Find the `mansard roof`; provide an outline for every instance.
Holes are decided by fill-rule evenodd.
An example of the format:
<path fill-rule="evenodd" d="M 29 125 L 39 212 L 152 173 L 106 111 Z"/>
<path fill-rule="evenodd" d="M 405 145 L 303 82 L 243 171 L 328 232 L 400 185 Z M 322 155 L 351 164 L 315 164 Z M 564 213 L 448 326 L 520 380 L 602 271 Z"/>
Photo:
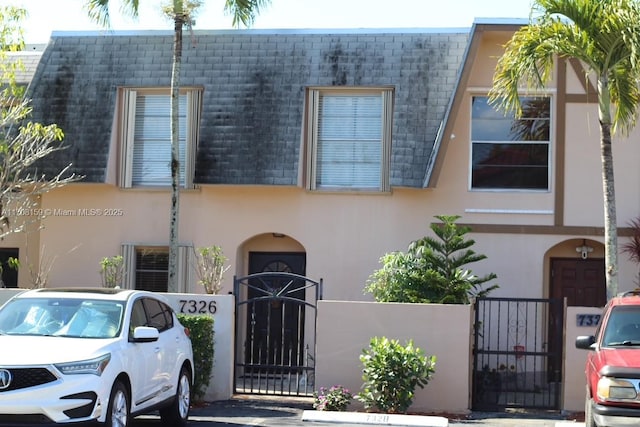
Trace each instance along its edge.
<path fill-rule="evenodd" d="M 181 85 L 204 88 L 203 110 L 196 161 L 195 183 L 209 184 L 298 185 L 305 94 L 308 87 L 393 87 L 395 92 L 392 137 L 391 186 L 423 188 L 435 155 L 434 148 L 458 81 L 470 34 L 468 29 L 449 30 L 403 29 L 399 30 L 239 30 L 185 32 Z M 68 149 L 54 154 L 41 167 L 41 172 L 52 173 L 72 162 L 73 172 L 83 175 L 86 182 L 105 182 L 116 109 L 117 88 L 122 87 L 169 87 L 171 74 L 173 32 L 146 31 L 142 32 L 76 33 L 53 33 L 31 85 L 30 95 L 33 101 L 34 120 L 45 123 L 56 123 L 63 129 Z"/>

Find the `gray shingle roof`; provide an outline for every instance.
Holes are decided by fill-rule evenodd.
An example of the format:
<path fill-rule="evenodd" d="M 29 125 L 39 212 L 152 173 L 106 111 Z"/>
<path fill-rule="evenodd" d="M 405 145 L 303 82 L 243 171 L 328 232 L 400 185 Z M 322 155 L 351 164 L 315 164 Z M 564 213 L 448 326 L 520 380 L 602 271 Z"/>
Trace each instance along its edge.
<path fill-rule="evenodd" d="M 42 55 L 42 49 L 35 48 L 16 52 L 6 52 L 6 60 L 10 65 L 19 61 L 20 65 L 15 71 L 15 75 L 16 83 L 23 85 L 28 85 L 31 81 L 34 75 Z"/>
<path fill-rule="evenodd" d="M 238 31 L 185 32 L 181 85 L 204 87 L 204 103 L 195 179 L 197 183 L 228 184 L 297 185 L 305 89 L 311 86 L 393 86 L 395 90 L 391 178 L 391 186 L 422 187 L 435 139 L 454 89 L 469 36 L 468 32 L 392 31 L 281 31 Z M 171 32 L 146 32 L 138 34 L 53 34 L 31 87 L 35 121 L 58 124 L 64 131 L 68 149 L 48 158 L 43 170 L 51 172 L 72 162 L 75 172 L 86 176 L 87 182 L 105 182 L 117 88 L 122 86 L 145 87 L 170 86 L 173 36 Z"/>

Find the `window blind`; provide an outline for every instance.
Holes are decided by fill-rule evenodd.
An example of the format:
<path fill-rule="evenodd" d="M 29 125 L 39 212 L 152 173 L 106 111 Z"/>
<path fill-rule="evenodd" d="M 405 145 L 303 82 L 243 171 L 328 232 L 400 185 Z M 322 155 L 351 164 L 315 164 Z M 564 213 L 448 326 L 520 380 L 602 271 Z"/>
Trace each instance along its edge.
<path fill-rule="evenodd" d="M 171 122 L 170 109 L 171 99 L 170 95 L 158 94 L 139 94 L 136 98 L 136 106 L 132 169 L 132 185 L 148 185 L 167 186 L 171 185 L 171 170 L 170 166 L 171 154 Z M 179 147 L 180 181 L 184 186 L 187 125 L 187 96 L 182 94 L 179 98 Z"/>
<path fill-rule="evenodd" d="M 381 163 L 383 155 L 383 97 L 378 93 L 374 94 L 323 95 L 318 98 L 318 119 L 316 157 L 316 187 L 381 188 Z"/>

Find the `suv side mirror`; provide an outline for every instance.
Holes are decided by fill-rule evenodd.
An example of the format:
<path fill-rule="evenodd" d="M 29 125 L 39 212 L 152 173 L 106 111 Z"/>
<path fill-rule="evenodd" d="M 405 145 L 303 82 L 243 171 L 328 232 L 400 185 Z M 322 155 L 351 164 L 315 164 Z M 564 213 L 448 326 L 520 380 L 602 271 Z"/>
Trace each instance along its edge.
<path fill-rule="evenodd" d="M 159 331 L 155 327 L 151 327 L 139 326 L 134 329 L 132 340 L 134 342 L 153 342 L 159 340 Z"/>
<path fill-rule="evenodd" d="M 591 335 L 587 336 L 580 336 L 576 338 L 575 345 L 578 349 L 592 350 L 594 349 L 593 345 L 594 345 L 596 341 L 595 336 Z"/>

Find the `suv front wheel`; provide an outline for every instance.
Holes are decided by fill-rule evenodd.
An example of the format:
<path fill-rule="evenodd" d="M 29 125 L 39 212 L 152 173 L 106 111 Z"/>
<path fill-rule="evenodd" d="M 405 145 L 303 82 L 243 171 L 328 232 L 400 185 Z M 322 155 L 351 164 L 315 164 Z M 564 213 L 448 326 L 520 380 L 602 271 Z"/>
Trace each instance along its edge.
<path fill-rule="evenodd" d="M 108 405 L 105 427 L 126 427 L 129 425 L 130 417 L 130 409 L 129 398 L 127 390 L 121 381 L 116 381 L 112 389 Z"/>
<path fill-rule="evenodd" d="M 191 378 L 189 370 L 183 366 L 178 377 L 178 381 L 176 390 L 176 394 L 170 405 L 160 410 L 160 414 L 163 424 L 177 427 L 186 426 L 190 409 L 191 385 Z"/>

